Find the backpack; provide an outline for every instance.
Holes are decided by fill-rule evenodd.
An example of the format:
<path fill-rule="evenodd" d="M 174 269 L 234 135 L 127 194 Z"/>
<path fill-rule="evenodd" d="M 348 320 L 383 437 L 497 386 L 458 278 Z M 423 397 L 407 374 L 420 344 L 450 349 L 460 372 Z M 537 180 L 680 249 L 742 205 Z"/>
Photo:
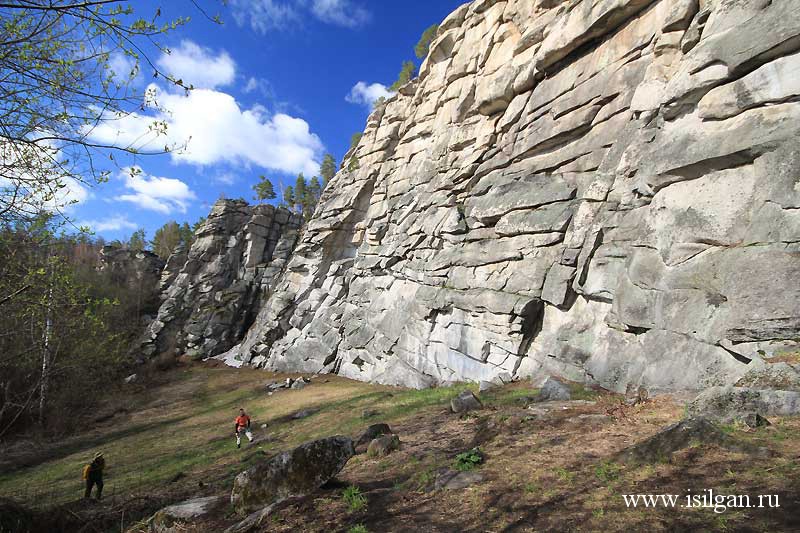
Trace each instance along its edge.
<path fill-rule="evenodd" d="M 83 481 L 88 480 L 90 471 L 91 471 L 91 464 L 86 464 L 83 469 L 82 477 Z"/>

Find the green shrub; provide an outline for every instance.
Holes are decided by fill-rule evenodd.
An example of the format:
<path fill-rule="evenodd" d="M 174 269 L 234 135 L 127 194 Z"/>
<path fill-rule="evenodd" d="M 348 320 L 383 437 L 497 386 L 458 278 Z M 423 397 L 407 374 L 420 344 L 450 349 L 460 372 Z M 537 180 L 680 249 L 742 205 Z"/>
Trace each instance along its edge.
<path fill-rule="evenodd" d="M 366 507 L 367 503 L 367 498 L 361 493 L 359 488 L 355 486 L 348 486 L 343 493 L 343 499 L 348 506 L 351 512 L 356 512 Z"/>
<path fill-rule="evenodd" d="M 348 530 L 348 533 L 369 533 L 366 527 L 362 524 L 359 524 L 352 527 Z"/>
<path fill-rule="evenodd" d="M 617 464 L 610 462 L 603 462 L 595 467 L 595 474 L 599 481 L 606 483 L 615 480 L 619 477 L 621 467 Z"/>
<path fill-rule="evenodd" d="M 484 459 L 484 455 L 480 448 L 474 448 L 456 456 L 454 466 L 456 470 L 463 471 L 468 471 L 473 469 L 477 466 L 482 463 Z"/>

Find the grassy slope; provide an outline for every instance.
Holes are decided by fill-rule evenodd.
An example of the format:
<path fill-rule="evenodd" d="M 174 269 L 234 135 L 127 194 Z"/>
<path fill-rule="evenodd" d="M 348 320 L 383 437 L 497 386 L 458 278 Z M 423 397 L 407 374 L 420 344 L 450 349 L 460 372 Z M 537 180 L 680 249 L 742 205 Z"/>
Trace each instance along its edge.
<path fill-rule="evenodd" d="M 81 493 L 80 468 L 96 449 L 103 449 L 108 460 L 107 495 L 114 495 L 108 507 L 138 496 L 161 495 L 161 503 L 197 495 L 228 493 L 233 475 L 264 456 L 317 437 L 338 434 L 356 435 L 371 422 L 388 422 L 401 437 L 403 449 L 384 458 L 353 457 L 339 477 L 340 482 L 276 513 L 264 531 L 344 531 L 361 524 L 369 531 L 408 531 L 411 525 L 425 531 L 550 531 L 638 530 L 665 531 L 673 529 L 783 531 L 798 530 L 800 419 L 775 419 L 772 427 L 752 432 L 733 426 L 725 430 L 773 450 L 775 458 L 755 458 L 710 446 L 692 447 L 677 454 L 668 462 L 634 468 L 614 463 L 613 455 L 683 416 L 681 407 L 668 399 L 657 399 L 645 405 L 618 411 L 619 398 L 576 390 L 579 397 L 597 400 L 536 416 L 518 401 L 534 392 L 522 382 L 485 395 L 486 410 L 460 419 L 445 410 L 450 398 L 468 386 L 412 391 L 350 381 L 333 376 L 319 376 L 303 391 L 282 391 L 268 397 L 263 383 L 284 377 L 246 369 L 195 367 L 175 371 L 170 384 L 141 391 L 128 400 L 129 414 L 120 414 L 74 440 L 64 442 L 41 464 L 0 475 L 0 495 L 16 494 L 31 503 L 31 496 L 18 493 L 22 485 L 47 487 L 47 495 L 39 503 L 74 501 Z M 620 494 L 682 493 L 710 488 L 728 494 L 780 494 L 782 508 L 733 510 L 718 514 L 709 509 L 625 509 Z M 486 480 L 463 491 L 432 490 L 438 471 L 452 466 L 456 454 L 479 444 L 488 457 L 479 470 Z M 241 405 L 253 416 L 256 437 L 269 436 L 269 441 L 236 451 L 230 423 Z M 219 531 L 236 520 L 226 514 L 187 531 Z M 357 486 L 366 499 L 359 508 L 350 508 L 343 495 L 348 486 Z M 288 415 L 308 407 L 319 411 L 302 420 L 291 420 Z M 367 407 L 382 413 L 366 420 L 360 416 Z"/>

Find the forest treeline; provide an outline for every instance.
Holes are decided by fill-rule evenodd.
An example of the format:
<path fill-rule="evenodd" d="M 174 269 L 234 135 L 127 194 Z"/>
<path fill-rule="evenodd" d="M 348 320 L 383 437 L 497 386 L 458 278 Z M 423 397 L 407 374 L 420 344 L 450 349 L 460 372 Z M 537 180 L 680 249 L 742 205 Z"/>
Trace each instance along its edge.
<path fill-rule="evenodd" d="M 82 233 L 72 234 L 60 233 L 50 216 L 42 216 L 32 221 L 0 226 L 0 438 L 20 430 L 34 430 L 37 434 L 69 432 L 82 413 L 89 411 L 122 380 L 131 363 L 127 356 L 132 340 L 141 333 L 143 316 L 153 312 L 153 302 L 143 301 L 141 288 L 134 283 L 124 283 L 109 269 L 101 269 L 100 257 L 105 241 Z M 127 246 L 119 242 L 111 246 Z"/>

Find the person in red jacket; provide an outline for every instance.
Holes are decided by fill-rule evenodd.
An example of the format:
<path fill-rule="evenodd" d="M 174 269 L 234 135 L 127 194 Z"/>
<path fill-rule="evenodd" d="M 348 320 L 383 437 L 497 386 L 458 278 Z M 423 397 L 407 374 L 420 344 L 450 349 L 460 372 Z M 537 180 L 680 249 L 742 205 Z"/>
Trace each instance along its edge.
<path fill-rule="evenodd" d="M 244 409 L 240 409 L 239 416 L 236 417 L 235 422 L 235 431 L 237 448 L 241 448 L 241 434 L 244 433 L 251 443 L 254 440 L 250 429 L 251 421 L 250 417 L 246 414 Z"/>

